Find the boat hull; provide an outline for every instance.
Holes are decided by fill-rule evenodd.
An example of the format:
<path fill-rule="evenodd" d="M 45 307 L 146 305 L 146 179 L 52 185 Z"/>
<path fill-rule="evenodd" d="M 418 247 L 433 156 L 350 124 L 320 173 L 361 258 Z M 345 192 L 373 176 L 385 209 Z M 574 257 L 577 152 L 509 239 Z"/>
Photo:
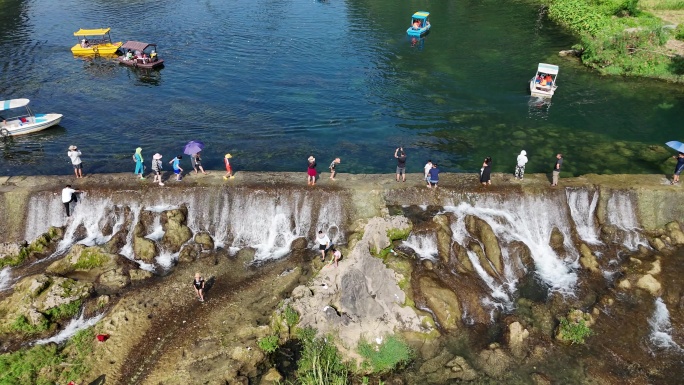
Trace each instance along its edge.
<path fill-rule="evenodd" d="M 407 34 L 410 36 L 421 36 L 427 33 L 430 29 L 430 25 L 426 25 L 428 26 L 422 28 L 416 29 L 412 27 L 411 27 L 407 30 Z"/>
<path fill-rule="evenodd" d="M 127 66 L 139 68 L 144 68 L 148 69 L 159 68 L 164 65 L 164 59 L 157 59 L 156 61 L 143 63 L 142 61 L 138 60 L 125 60 L 124 56 L 120 56 L 116 59 L 120 62 L 119 63 Z"/>
<path fill-rule="evenodd" d="M 3 137 L 24 135 L 44 130 L 60 123 L 63 115 L 61 114 L 48 113 L 50 114 L 37 114 L 34 116 L 28 117 L 28 122 L 21 122 L 18 120 L 9 121 L 4 124 L 0 122 L 0 136 Z"/>
<path fill-rule="evenodd" d="M 123 43 L 121 42 L 115 42 L 117 43 L 95 44 L 90 46 L 86 48 L 84 48 L 79 44 L 74 45 L 71 49 L 72 53 L 77 56 L 87 56 L 99 54 L 100 55 L 112 55 L 116 53 Z"/>
<path fill-rule="evenodd" d="M 546 98 L 551 98 L 554 94 L 554 93 L 557 88 L 555 85 L 550 87 L 543 86 L 539 85 L 535 82 L 535 78 L 533 77 L 529 84 L 531 96 Z"/>

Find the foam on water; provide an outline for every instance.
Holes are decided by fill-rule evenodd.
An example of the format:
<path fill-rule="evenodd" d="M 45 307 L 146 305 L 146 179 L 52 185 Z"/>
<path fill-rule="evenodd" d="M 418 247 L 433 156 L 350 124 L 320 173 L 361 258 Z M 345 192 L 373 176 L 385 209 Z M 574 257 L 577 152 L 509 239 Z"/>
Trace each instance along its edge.
<path fill-rule="evenodd" d="M 684 351 L 672 338 L 672 329 L 669 312 L 666 305 L 659 296 L 655 301 L 655 307 L 653 315 L 648 321 L 651 328 L 651 332 L 649 338 L 652 344 L 658 348 L 673 349 L 680 352 L 684 352 Z"/>
<path fill-rule="evenodd" d="M 165 250 L 164 250 L 154 259 L 163 269 L 167 270 L 174 266 L 178 259 L 179 253 L 171 253 Z"/>
<path fill-rule="evenodd" d="M 598 191 L 591 191 L 584 189 L 566 188 L 566 196 L 568 205 L 570 209 L 571 216 L 575 224 L 575 227 L 581 239 L 588 244 L 600 244 L 602 243 L 598 236 L 598 231 L 595 224 L 595 211 L 599 195 Z"/>
<path fill-rule="evenodd" d="M 80 331 L 88 328 L 94 325 L 101 320 L 105 313 L 100 314 L 85 320 L 82 311 L 79 317 L 72 319 L 66 327 L 58 333 L 50 338 L 37 340 L 32 344 L 37 345 L 41 345 L 49 343 L 55 343 L 59 344 L 67 340 Z"/>
<path fill-rule="evenodd" d="M 437 238 L 435 233 L 423 233 L 419 234 L 411 233 L 406 241 L 401 242 L 403 245 L 414 250 L 419 257 L 419 258 L 434 261 L 436 261 L 439 253 L 437 243 Z"/>

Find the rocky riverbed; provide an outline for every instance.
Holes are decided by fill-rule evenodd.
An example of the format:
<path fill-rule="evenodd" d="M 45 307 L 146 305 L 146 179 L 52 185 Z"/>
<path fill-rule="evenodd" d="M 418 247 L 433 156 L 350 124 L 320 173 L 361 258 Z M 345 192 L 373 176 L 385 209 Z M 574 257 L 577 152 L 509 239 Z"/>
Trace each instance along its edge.
<path fill-rule="evenodd" d="M 161 187 L 123 175 L 93 175 L 74 186 L 86 191 L 69 219 L 65 218 L 58 193 L 71 177 L 5 177 L 0 188 L 2 252 L 0 275 L 0 364 L 10 365 L 35 348 L 31 344 L 62 332 L 72 319 L 102 317 L 88 330 L 93 340 L 81 341 L 84 332 L 65 342 L 40 345 L 60 356 L 64 364 L 47 364 L 31 374 L 0 377 L 6 383 L 54 381 L 115 384 L 274 383 L 284 378 L 295 380 L 299 354 L 296 329 L 312 327 L 354 367 L 348 382 L 383 381 L 394 383 L 509 383 L 676 384 L 684 373 L 684 290 L 679 278 L 684 271 L 682 188 L 669 185 L 663 176 L 589 176 L 562 179 L 560 188 L 550 188 L 547 175 L 530 175 L 522 182 L 497 173 L 490 188 L 479 187 L 475 175 L 444 174 L 436 191 L 425 188 L 420 175 L 410 175 L 405 183 L 394 182 L 393 175 L 340 175 L 335 182 L 323 177 L 316 187 L 305 187 L 301 173 L 239 173 L 234 181 L 223 181 L 219 175 L 189 176 L 181 182 Z M 358 347 L 364 343 L 379 351 L 390 338 L 397 338 L 413 350 L 413 358 L 388 372 L 374 371 Z M 320 262 L 314 238 L 318 229 L 327 232 L 344 256 L 338 265 Z M 207 302 L 198 302 L 190 284 L 196 271 L 207 279 Z M 262 342 L 273 335 L 285 354 L 265 352 Z M 297 312 L 297 323 L 290 326 L 286 312 Z M 94 339 L 95 334 L 108 336 L 103 343 Z"/>

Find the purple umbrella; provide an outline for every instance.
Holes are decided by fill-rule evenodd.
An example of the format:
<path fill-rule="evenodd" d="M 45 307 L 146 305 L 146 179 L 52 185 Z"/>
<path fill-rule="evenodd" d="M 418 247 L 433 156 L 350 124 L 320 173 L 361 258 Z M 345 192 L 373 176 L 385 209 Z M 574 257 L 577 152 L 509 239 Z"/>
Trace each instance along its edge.
<path fill-rule="evenodd" d="M 191 155 L 198 153 L 204 148 L 204 144 L 200 141 L 190 141 L 185 145 L 184 150 L 184 154 Z"/>

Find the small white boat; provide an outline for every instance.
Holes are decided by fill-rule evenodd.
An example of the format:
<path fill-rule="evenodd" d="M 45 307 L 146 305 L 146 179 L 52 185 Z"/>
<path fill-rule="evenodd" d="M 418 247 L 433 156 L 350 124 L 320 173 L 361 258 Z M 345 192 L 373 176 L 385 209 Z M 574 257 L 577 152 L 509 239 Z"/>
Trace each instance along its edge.
<path fill-rule="evenodd" d="M 63 116 L 62 114 L 48 113 L 50 114 L 34 114 L 28 106 L 30 99 L 13 99 L 11 100 L 0 101 L 0 137 L 16 136 L 40 131 L 55 125 L 59 124 Z"/>
<path fill-rule="evenodd" d="M 530 91 L 532 96 L 548 98 L 552 97 L 557 87 L 557 77 L 559 70 L 559 66 L 543 63 L 539 63 L 537 73 L 530 81 Z"/>

